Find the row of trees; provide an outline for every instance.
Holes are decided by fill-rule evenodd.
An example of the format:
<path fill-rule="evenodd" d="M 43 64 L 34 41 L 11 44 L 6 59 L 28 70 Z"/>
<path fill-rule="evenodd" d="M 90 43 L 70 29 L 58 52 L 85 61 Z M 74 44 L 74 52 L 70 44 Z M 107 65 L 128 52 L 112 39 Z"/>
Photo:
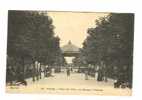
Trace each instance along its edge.
<path fill-rule="evenodd" d="M 65 61 L 61 53 L 61 51 L 59 45 L 59 37 L 55 37 L 54 34 L 54 27 L 52 24 L 52 19 L 48 16 L 46 12 L 34 11 L 9 11 L 8 16 L 8 32 L 7 59 L 7 69 L 8 67 L 8 66 L 12 66 L 16 72 L 24 71 L 26 69 L 24 69 L 26 64 L 31 64 L 35 62 L 36 61 L 40 62 L 42 64 L 47 64 L 51 66 L 55 64 L 58 65 L 60 65 L 64 63 Z"/>
<path fill-rule="evenodd" d="M 75 58 L 74 62 L 80 64 L 80 65 L 85 64 L 99 65 L 101 67 L 102 64 L 101 63 L 106 66 L 105 71 L 107 72 L 107 76 L 113 78 L 114 78 L 114 76 L 118 78 L 122 77 L 126 81 L 130 81 L 128 82 L 132 83 L 132 73 L 133 53 L 133 43 L 134 23 L 134 15 L 132 14 L 119 14 L 112 13 L 114 14 L 109 14 L 108 16 L 100 18 L 99 20 L 96 20 L 96 27 L 90 28 L 87 30 L 88 35 L 86 39 L 83 44 L 83 49 L 82 47 L 80 57 L 76 58 Z"/>

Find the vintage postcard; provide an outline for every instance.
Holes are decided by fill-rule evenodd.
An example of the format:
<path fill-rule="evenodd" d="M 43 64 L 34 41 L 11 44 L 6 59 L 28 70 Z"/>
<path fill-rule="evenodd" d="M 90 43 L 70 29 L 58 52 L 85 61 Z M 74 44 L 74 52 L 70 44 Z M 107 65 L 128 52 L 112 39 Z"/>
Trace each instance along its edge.
<path fill-rule="evenodd" d="M 67 12 L 59 11 L 32 11 L 12 10 L 8 10 L 8 24 L 7 55 L 6 78 L 6 93 L 35 93 L 73 95 L 95 95 L 132 96 L 132 86 L 133 80 L 132 76 L 133 68 L 133 49 L 134 27 L 134 14 L 132 13 L 91 12 L 77 12 L 65 11 Z"/>

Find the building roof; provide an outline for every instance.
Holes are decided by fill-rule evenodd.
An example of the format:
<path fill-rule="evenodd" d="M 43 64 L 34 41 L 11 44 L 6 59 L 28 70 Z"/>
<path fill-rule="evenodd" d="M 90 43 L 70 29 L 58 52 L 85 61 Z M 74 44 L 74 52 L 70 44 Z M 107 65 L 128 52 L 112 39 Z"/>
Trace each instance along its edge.
<path fill-rule="evenodd" d="M 79 48 L 71 43 L 71 41 L 69 41 L 67 45 L 65 45 L 61 48 L 62 52 L 79 52 Z"/>

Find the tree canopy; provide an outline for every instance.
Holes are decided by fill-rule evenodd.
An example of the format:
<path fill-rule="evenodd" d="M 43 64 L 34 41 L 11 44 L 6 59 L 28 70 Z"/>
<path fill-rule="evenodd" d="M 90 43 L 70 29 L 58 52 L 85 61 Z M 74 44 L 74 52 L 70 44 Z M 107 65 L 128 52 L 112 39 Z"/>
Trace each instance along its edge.
<path fill-rule="evenodd" d="M 55 37 L 54 34 L 54 27 L 52 24 L 52 20 L 48 15 L 46 12 L 34 11 L 9 11 L 8 16 L 8 38 L 7 53 L 8 57 L 13 57 L 13 59 L 18 60 L 20 57 L 20 59 L 24 59 L 29 58 L 32 62 L 36 61 L 40 61 L 42 63 L 49 64 L 49 65 L 59 61 L 55 59 L 59 59 L 58 57 L 60 57 L 60 59 L 63 59 L 62 55 L 61 57 L 61 51 L 59 45 L 59 41 L 60 41 L 59 37 Z"/>
<path fill-rule="evenodd" d="M 112 69 L 116 69 L 114 68 L 115 66 L 117 70 L 120 74 L 122 72 L 126 74 L 128 80 L 132 80 L 132 72 L 133 54 L 133 42 L 134 24 L 134 15 L 132 14 L 112 13 L 105 17 L 101 17 L 100 19 L 96 20 L 96 27 L 88 28 L 87 32 L 88 34 L 87 38 L 86 39 L 83 44 L 83 47 L 81 51 L 81 56 L 82 56 L 86 59 L 80 59 L 82 60 L 78 62 L 86 62 L 87 64 L 91 64 L 96 65 L 97 63 L 99 66 L 102 61 L 107 67 L 106 71 L 107 70 L 112 76 L 112 73 L 115 71 Z M 125 72 L 123 72 L 124 68 L 124 66 L 126 67 L 127 71 Z"/>

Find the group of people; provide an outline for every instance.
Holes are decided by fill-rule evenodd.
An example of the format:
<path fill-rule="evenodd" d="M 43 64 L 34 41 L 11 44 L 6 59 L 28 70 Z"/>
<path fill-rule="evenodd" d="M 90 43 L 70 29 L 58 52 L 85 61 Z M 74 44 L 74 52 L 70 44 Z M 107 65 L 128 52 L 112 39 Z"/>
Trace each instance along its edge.
<path fill-rule="evenodd" d="M 19 84 L 27 85 L 27 83 L 25 79 L 28 78 L 25 75 L 25 73 L 29 72 L 31 74 L 28 76 L 32 77 L 32 81 L 34 82 L 39 80 L 44 77 L 47 77 L 54 76 L 53 74 L 55 70 L 53 71 L 54 68 L 51 67 L 47 65 L 41 65 L 41 63 L 37 61 L 35 61 L 35 63 L 31 65 L 30 70 L 29 69 L 25 71 L 24 70 L 24 69 L 17 69 L 19 68 L 21 67 L 14 68 L 16 67 L 8 66 L 7 69 L 6 82 L 11 84 L 9 85 L 11 85 L 15 82 Z M 97 66 L 93 67 L 95 66 L 89 64 L 88 67 L 85 68 L 83 72 L 85 77 L 83 78 L 86 80 L 88 80 L 90 76 L 95 78 L 98 81 L 103 81 L 107 82 L 108 76 L 108 71 L 106 69 L 105 63 L 104 65 L 102 62 L 101 66 Z M 114 84 L 114 87 L 117 88 L 121 86 L 123 87 L 127 85 L 129 85 L 129 87 L 132 87 L 128 79 L 129 79 L 127 73 L 125 73 L 129 71 L 127 71 L 127 67 L 124 67 L 123 70 L 119 71 L 117 70 L 119 69 L 114 69 L 114 71 L 115 75 L 113 75 L 116 81 Z M 68 66 L 66 69 L 67 78 L 68 77 L 70 76 L 72 71 L 73 71 L 72 67 Z M 116 68 L 118 67 L 113 67 Z"/>
<path fill-rule="evenodd" d="M 41 72 L 42 72 L 41 66 L 39 62 L 37 61 L 34 62 L 36 63 L 31 66 L 32 72 L 32 78 L 34 83 L 35 81 L 36 79 L 37 81 L 42 78 Z"/>
<path fill-rule="evenodd" d="M 124 88 L 129 87 L 127 88 L 132 88 L 132 85 L 130 81 L 132 79 L 129 79 L 128 72 L 128 66 L 123 66 L 122 69 L 115 69 L 118 67 L 114 67 L 114 70 L 111 70 L 114 72 L 112 72 L 113 74 L 111 75 L 114 75 L 109 77 L 115 80 L 114 84 L 114 88 L 120 88 L 118 87 Z M 106 68 L 105 64 L 101 63 L 101 66 L 96 66 L 94 71 L 92 66 L 91 68 L 91 65 L 90 65 L 86 68 L 85 68 L 84 72 L 85 76 L 85 80 L 88 80 L 90 75 L 92 78 L 92 76 L 96 78 L 95 79 L 98 81 L 102 81 L 107 82 L 108 80 L 109 74 L 110 74 L 108 70 Z"/>
<path fill-rule="evenodd" d="M 6 80 L 7 84 L 12 85 L 16 85 L 20 84 L 27 85 L 26 78 L 32 78 L 33 83 L 34 82 L 39 80 L 44 77 L 47 77 L 52 76 L 53 71 L 51 70 L 54 68 L 52 68 L 47 65 L 41 65 L 41 63 L 37 61 L 36 60 L 34 64 L 30 64 L 30 65 L 23 67 L 19 67 L 22 65 L 10 66 L 11 65 L 7 66 L 7 71 Z"/>
<path fill-rule="evenodd" d="M 93 65 L 89 64 L 87 68 L 85 68 L 84 72 L 85 76 L 85 80 L 88 80 L 90 75 L 92 77 L 93 77 L 98 81 L 103 81 L 107 82 L 107 72 L 105 68 L 105 65 L 99 66 L 94 67 Z"/>
<path fill-rule="evenodd" d="M 53 76 L 53 71 L 54 69 L 47 65 L 43 65 L 43 66 L 38 62 L 36 61 L 32 69 L 34 69 L 31 71 L 33 71 L 32 75 L 33 81 L 34 83 L 37 79 L 37 81 L 42 78 L 42 74 L 43 72 L 43 77 L 48 77 Z"/>

